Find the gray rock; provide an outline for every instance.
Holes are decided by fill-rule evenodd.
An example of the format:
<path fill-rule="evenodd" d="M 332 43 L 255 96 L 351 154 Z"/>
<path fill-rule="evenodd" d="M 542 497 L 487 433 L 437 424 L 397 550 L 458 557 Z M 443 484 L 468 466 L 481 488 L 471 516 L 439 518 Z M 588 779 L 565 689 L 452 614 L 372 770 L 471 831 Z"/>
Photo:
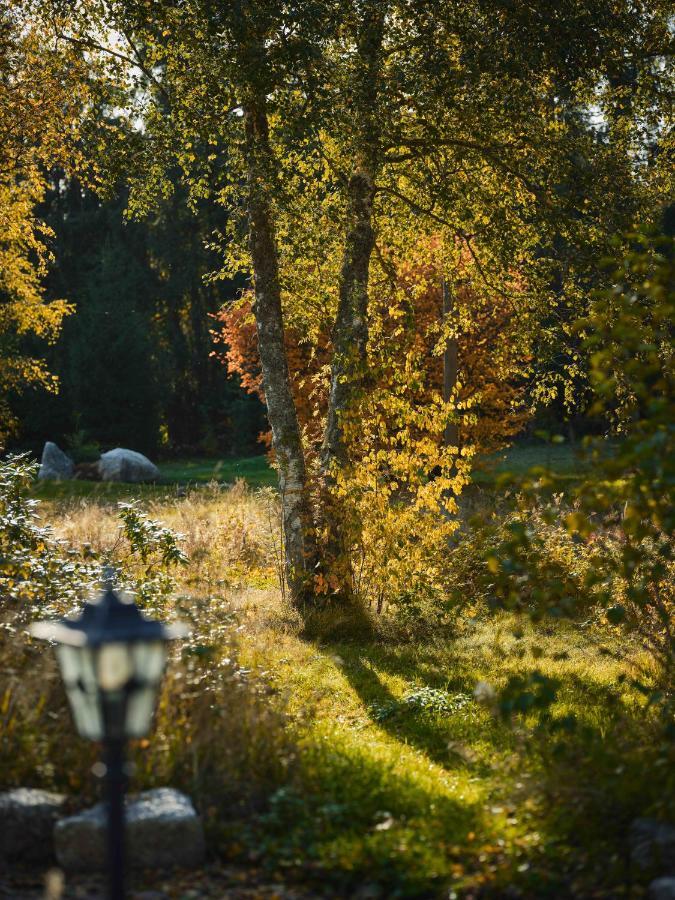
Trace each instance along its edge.
<path fill-rule="evenodd" d="M 128 859 L 131 866 L 143 868 L 197 867 L 204 861 L 205 849 L 202 823 L 189 798 L 176 790 L 169 788 L 160 788 L 129 797 L 126 804 L 127 842 Z M 57 859 L 64 871 L 99 871 L 105 866 L 106 852 L 106 821 L 104 804 L 97 805 L 76 815 L 60 820 L 54 828 L 54 840 Z"/>
<path fill-rule="evenodd" d="M 66 799 L 63 795 L 32 788 L 19 788 L 0 794 L 0 859 L 28 862 L 50 862 L 53 858 L 52 831 Z"/>
<path fill-rule="evenodd" d="M 74 469 L 74 462 L 54 443 L 48 440 L 44 446 L 38 478 L 45 480 L 67 480 L 73 477 Z"/>
<path fill-rule="evenodd" d="M 162 891 L 149 890 L 135 893 L 132 896 L 132 900 L 169 900 L 169 895 Z"/>
<path fill-rule="evenodd" d="M 649 886 L 648 891 L 648 896 L 649 900 L 675 900 L 675 878 L 671 877 L 665 877 L 654 880 Z"/>
<path fill-rule="evenodd" d="M 109 481 L 137 483 L 159 479 L 160 474 L 158 468 L 144 455 L 135 451 L 122 448 L 116 448 L 101 455 L 98 465 L 102 480 Z"/>
<path fill-rule="evenodd" d="M 675 875 L 675 826 L 655 819 L 642 818 L 632 821 L 629 835 L 630 855 L 632 864 L 641 870 L 651 870 L 666 875 Z"/>

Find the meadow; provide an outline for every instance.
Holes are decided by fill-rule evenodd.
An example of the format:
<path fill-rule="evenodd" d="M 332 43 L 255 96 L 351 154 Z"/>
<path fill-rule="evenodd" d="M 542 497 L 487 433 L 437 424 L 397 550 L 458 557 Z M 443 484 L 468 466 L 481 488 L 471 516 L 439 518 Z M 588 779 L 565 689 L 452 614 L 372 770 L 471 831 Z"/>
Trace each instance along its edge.
<path fill-rule="evenodd" d="M 35 482 L 31 492 L 37 500 L 67 500 L 79 498 L 106 503 L 136 496 L 151 498 L 167 497 L 181 493 L 186 488 L 213 483 L 231 485 L 242 479 L 250 488 L 277 487 L 277 475 L 266 454 L 245 457 L 228 457 L 222 458 L 192 457 L 159 461 L 160 479 L 156 484 L 136 485 L 122 483 L 79 480 L 65 482 L 53 481 Z M 521 443 L 482 458 L 474 476 L 476 483 L 484 487 L 493 486 L 500 475 L 507 473 L 522 475 L 534 466 L 550 467 L 563 479 L 575 480 L 580 473 L 579 447 L 565 443 L 558 444 L 537 441 L 529 443 Z"/>
<path fill-rule="evenodd" d="M 309 884 L 323 896 L 396 897 L 581 897 L 640 896 L 640 875 L 631 870 L 626 837 L 635 816 L 663 812 L 667 800 L 655 775 L 663 764 L 657 726 L 629 677 L 645 656 L 639 643 L 613 633 L 593 609 L 572 620 L 547 619 L 537 624 L 508 612 L 491 612 L 479 597 L 449 611 L 441 628 L 402 620 L 393 610 L 327 605 L 302 618 L 280 591 L 279 509 L 275 492 L 239 480 L 233 485 L 156 486 L 139 491 L 146 514 L 179 533 L 189 563 L 176 569 L 172 591 L 149 605 L 153 613 L 189 620 L 193 633 L 171 662 L 153 736 L 134 747 L 134 788 L 172 783 L 193 796 L 206 820 L 211 859 L 264 868 L 285 882 Z M 92 749 L 74 735 L 51 653 L 27 639 L 20 626 L 4 621 L 13 638 L 2 649 L 5 688 L 0 762 L 10 782 L 65 789 L 81 798 L 93 798 Z M 121 551 L 117 502 L 129 494 L 76 482 L 33 490 L 41 500 L 38 513 L 75 557 Z M 472 510 L 494 508 L 498 492 L 493 483 L 473 488 Z M 503 698 L 515 686 L 527 685 L 532 702 L 508 710 Z M 540 675 L 555 680 L 552 704 L 537 691 Z M 206 465 L 191 463 L 182 472 L 209 474 Z M 255 485 L 262 471 L 251 466 Z"/>

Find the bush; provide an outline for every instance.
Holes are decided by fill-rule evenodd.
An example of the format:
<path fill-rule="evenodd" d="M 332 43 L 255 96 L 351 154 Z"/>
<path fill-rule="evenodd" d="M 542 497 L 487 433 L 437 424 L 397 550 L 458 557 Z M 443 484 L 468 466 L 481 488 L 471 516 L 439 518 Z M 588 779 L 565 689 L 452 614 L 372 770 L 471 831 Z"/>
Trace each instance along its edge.
<path fill-rule="evenodd" d="M 200 805 L 210 828 L 233 829 L 233 816 L 254 809 L 286 779 L 295 758 L 293 735 L 283 696 L 278 696 L 263 676 L 240 663 L 239 635 L 241 625 L 228 601 L 216 597 L 176 598 L 176 573 L 187 561 L 182 536 L 149 516 L 137 501 L 117 504 L 116 537 L 105 544 L 61 540 L 37 519 L 38 504 L 27 495 L 38 467 L 25 456 L 13 456 L 0 463 L 0 595 L 3 601 L 0 622 L 7 639 L 0 644 L 0 669 L 4 683 L 0 698 L 0 766 L 4 786 L 33 785 L 79 793 L 81 799 L 93 799 L 94 787 L 89 775 L 98 750 L 75 736 L 54 653 L 49 645 L 29 639 L 25 626 L 29 620 L 71 612 L 95 589 L 103 564 L 115 563 L 118 581 L 133 592 L 147 612 L 169 616 L 178 613 L 192 622 L 191 636 L 175 650 L 161 693 L 153 740 L 136 742 L 132 750 L 136 768 L 134 784 L 139 788 L 169 783 L 188 791 Z M 232 491 L 238 509 L 244 500 L 241 487 Z M 186 498 L 186 514 L 193 521 L 195 502 Z M 251 550 L 246 541 L 236 552 L 249 558 Z M 234 529 L 224 539 L 241 541 L 243 536 Z M 100 527 L 106 513 L 94 506 Z"/>
<path fill-rule="evenodd" d="M 92 589 L 101 567 L 87 548 L 75 549 L 55 539 L 49 527 L 40 525 L 37 513 L 38 502 L 28 497 L 28 490 L 37 473 L 38 466 L 24 454 L 9 457 L 0 463 L 0 598 L 5 606 L 9 600 L 22 605 L 24 617 L 36 611 L 65 610 Z"/>
<path fill-rule="evenodd" d="M 593 411 L 611 416 L 621 439 L 610 455 L 601 439 L 587 440 L 589 463 L 580 482 L 572 489 L 568 507 L 548 505 L 544 515 L 557 531 L 566 530 L 571 557 L 543 558 L 541 540 L 536 533 L 536 510 L 545 494 L 556 491 L 555 475 L 535 469 L 522 484 L 519 508 L 509 524 L 509 535 L 486 558 L 494 600 L 508 607 L 526 608 L 536 614 L 573 615 L 591 598 L 603 608 L 605 629 L 625 628 L 641 637 L 650 659 L 637 675 L 635 684 L 662 708 L 667 731 L 675 736 L 675 466 L 675 350 L 672 324 L 675 319 L 675 241 L 645 232 L 629 236 L 631 248 L 624 257 L 610 264 L 615 281 L 614 289 L 597 295 L 588 318 L 576 326 L 591 357 L 591 374 L 595 397 Z M 575 571 L 571 561 L 585 559 L 585 565 Z"/>

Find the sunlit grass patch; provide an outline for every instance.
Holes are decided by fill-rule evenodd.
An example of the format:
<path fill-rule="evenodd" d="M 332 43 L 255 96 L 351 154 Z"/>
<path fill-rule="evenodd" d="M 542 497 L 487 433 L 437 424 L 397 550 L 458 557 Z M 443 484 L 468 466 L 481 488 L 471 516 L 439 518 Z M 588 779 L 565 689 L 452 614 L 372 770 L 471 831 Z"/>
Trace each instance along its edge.
<path fill-rule="evenodd" d="M 191 483 L 207 483 L 213 481 L 221 483 L 233 483 L 238 479 L 244 479 L 251 487 L 276 486 L 276 473 L 272 468 L 266 455 L 262 454 L 253 457 L 233 458 L 224 457 L 219 459 L 205 458 L 191 458 L 160 462 L 159 467 L 163 480 L 184 484 Z"/>
<path fill-rule="evenodd" d="M 449 890 L 500 897 L 507 884 L 518 884 L 526 897 L 557 897 L 573 877 L 585 887 L 615 889 L 626 877 L 622 847 L 631 817 L 659 809 L 664 797 L 649 769 L 658 764 L 658 747 L 650 745 L 649 712 L 625 675 L 643 649 L 602 629 L 587 611 L 579 622 L 545 619 L 537 624 L 510 613 L 488 614 L 484 601 L 468 602 L 450 626 L 436 629 L 405 627 L 360 607 L 327 606 L 304 619 L 285 602 L 278 587 L 279 528 L 276 492 L 251 490 L 241 483 L 232 487 L 202 486 L 171 496 L 145 495 L 142 506 L 156 519 L 177 531 L 191 563 L 177 571 L 177 593 L 162 613 L 191 621 L 194 633 L 170 664 L 153 737 L 134 749 L 136 788 L 170 783 L 191 793 L 204 815 L 213 855 L 249 860 L 310 878 L 348 897 L 364 883 L 379 897 L 447 897 Z M 92 795 L 90 748 L 73 735 L 52 658 L 20 635 L 2 647 L 0 668 L 14 671 L 0 748 L 7 783 L 31 783 Z M 77 497 L 46 502 L 41 512 L 51 520 L 58 537 L 73 547 L 111 548 L 119 536 L 115 505 Z M 505 718 L 498 699 L 513 677 L 529 680 L 541 672 L 557 684 L 554 703 Z"/>
<path fill-rule="evenodd" d="M 616 685 L 621 662 L 603 654 L 583 630 L 560 622 L 522 632 L 515 617 L 503 616 L 471 623 L 459 640 L 395 645 L 374 641 L 304 641 L 288 633 L 276 648 L 264 642 L 263 656 L 277 683 L 289 691 L 290 707 L 302 720 L 301 750 L 294 785 L 284 787 L 265 822 L 271 850 L 290 866 L 306 852 L 315 863 L 333 870 L 339 879 L 364 871 L 386 891 L 398 889 L 403 897 L 430 890 L 437 879 L 462 883 L 491 882 L 495 891 L 509 878 L 530 879 L 530 869 L 541 854 L 549 853 L 553 872 L 535 876 L 536 883 L 557 885 L 556 867 L 565 867 L 565 830 L 579 828 L 574 818 L 565 824 L 564 809 L 553 813 L 545 799 L 552 786 L 548 751 L 565 744 L 560 735 L 543 732 L 535 714 L 511 725 L 470 697 L 477 680 L 487 680 L 499 687 L 513 673 L 543 668 L 561 680 L 561 694 L 552 711 L 559 719 L 574 711 L 581 726 L 592 729 L 595 737 L 611 731 L 615 709 L 607 698 L 614 695 L 626 716 L 637 704 L 627 688 Z M 544 646 L 545 659 L 527 649 L 530 640 Z M 587 789 L 573 781 L 568 785 L 572 794 Z M 397 715 L 380 715 L 387 707 L 397 709 Z M 583 751 L 596 758 L 592 742 Z M 377 828 L 383 806 L 386 825 Z M 406 703 L 409 697 L 420 697 L 420 702 Z M 254 659 L 261 646 L 250 648 Z M 364 798 L 363 780 L 370 784 Z"/>

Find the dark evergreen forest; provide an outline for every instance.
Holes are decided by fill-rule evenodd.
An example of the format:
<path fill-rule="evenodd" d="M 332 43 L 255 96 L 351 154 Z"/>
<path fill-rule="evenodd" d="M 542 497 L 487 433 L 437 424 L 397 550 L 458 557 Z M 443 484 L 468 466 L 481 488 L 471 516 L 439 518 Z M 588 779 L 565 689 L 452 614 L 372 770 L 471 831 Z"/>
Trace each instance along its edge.
<path fill-rule="evenodd" d="M 240 286 L 229 280 L 208 280 L 208 274 L 219 266 L 217 256 L 205 247 L 212 232 L 225 223 L 213 219 L 226 214 L 211 204 L 190 212 L 179 188 L 151 217 L 138 221 L 125 218 L 126 193 L 121 187 L 110 199 L 101 198 L 54 170 L 40 215 L 53 231 L 50 247 L 54 258 L 46 283 L 48 298 L 67 298 L 76 308 L 66 319 L 60 339 L 46 351 L 42 342 L 38 348 L 60 380 L 57 395 L 40 389 L 29 390 L 14 402 L 22 425 L 16 444 L 39 451 L 46 438 L 56 441 L 82 460 L 98 457 L 99 450 L 122 445 L 153 455 L 201 454 L 242 455 L 260 452 L 258 434 L 266 428 L 264 408 L 257 398 L 247 395 L 212 354 L 211 315 L 236 294 Z"/>

